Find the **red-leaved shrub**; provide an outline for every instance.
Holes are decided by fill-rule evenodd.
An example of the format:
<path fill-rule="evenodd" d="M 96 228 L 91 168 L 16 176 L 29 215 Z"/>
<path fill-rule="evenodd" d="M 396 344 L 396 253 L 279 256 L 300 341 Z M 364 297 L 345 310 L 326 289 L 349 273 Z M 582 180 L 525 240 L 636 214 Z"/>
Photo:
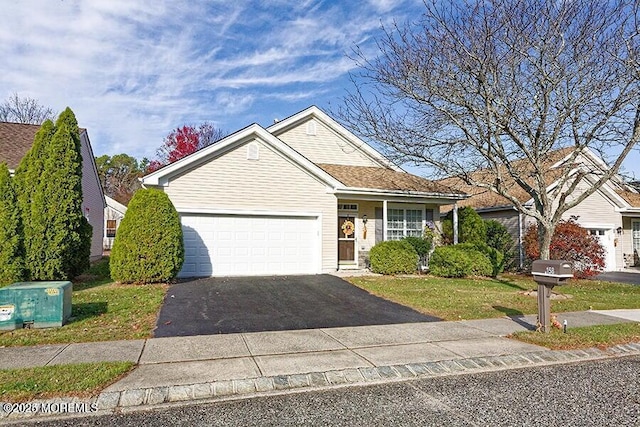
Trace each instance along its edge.
<path fill-rule="evenodd" d="M 605 249 L 600 243 L 597 237 L 589 234 L 587 230 L 579 225 L 573 220 L 562 221 L 558 224 L 552 237 L 550 248 L 550 259 L 559 260 L 568 260 L 573 261 L 575 277 L 580 278 L 590 277 L 596 275 L 602 271 L 605 264 Z M 529 260 L 535 260 L 540 258 L 538 239 L 537 225 L 533 224 L 527 228 L 524 238 L 524 247 L 526 255 Z"/>

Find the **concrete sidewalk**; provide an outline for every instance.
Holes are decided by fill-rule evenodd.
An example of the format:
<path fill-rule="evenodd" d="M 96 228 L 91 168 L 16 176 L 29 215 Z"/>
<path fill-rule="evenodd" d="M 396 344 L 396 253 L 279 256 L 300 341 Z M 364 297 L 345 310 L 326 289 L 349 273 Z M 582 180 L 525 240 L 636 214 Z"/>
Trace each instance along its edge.
<path fill-rule="evenodd" d="M 124 341 L 6 348 L 0 348 L 0 369 L 100 361 L 131 361 L 139 364 L 137 368 L 92 400 L 103 411 L 112 411 L 171 402 L 218 398 L 275 391 L 397 380 L 425 376 L 491 370 L 610 357 L 612 353 L 595 349 L 572 351 L 555 351 L 505 338 L 512 332 L 535 329 L 536 315 L 518 317 L 468 321 L 416 323 L 231 334 Z M 560 322 L 567 320 L 569 329 L 573 327 L 640 321 L 640 310 L 617 310 L 564 313 L 557 315 Z M 640 353 L 640 343 L 612 349 L 613 353 Z"/>

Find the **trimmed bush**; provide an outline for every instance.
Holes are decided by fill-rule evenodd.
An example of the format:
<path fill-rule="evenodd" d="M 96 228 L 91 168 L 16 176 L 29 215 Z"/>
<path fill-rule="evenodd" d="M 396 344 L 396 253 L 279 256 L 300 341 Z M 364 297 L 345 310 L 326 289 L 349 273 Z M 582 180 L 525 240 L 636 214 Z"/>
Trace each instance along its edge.
<path fill-rule="evenodd" d="M 404 274 L 415 273 L 417 269 L 418 259 L 418 254 L 411 244 L 405 240 L 400 240 L 396 241 L 385 241 L 377 244 L 371 248 L 369 256 L 370 256 L 371 268 L 373 272 L 381 274 Z"/>
<path fill-rule="evenodd" d="M 130 202 L 126 213 L 119 226 L 110 257 L 110 272 L 113 279 L 122 283 L 153 283 L 166 282 L 176 277 L 181 268 L 184 261 L 184 247 L 182 230 L 179 216 L 175 208 L 165 193 L 155 189 L 141 189 L 136 192 Z"/>
<path fill-rule="evenodd" d="M 489 245 L 482 243 L 463 243 L 456 246 L 468 251 L 476 251 L 480 252 L 485 255 L 492 265 L 490 274 L 474 274 L 479 275 L 495 277 L 503 271 L 504 267 L 504 257 L 502 253 L 496 249 L 489 246 Z M 484 270 L 484 265 L 480 267 Z"/>
<path fill-rule="evenodd" d="M 415 250 L 419 257 L 422 257 L 428 255 L 432 248 L 432 240 L 413 236 L 409 236 L 402 239 L 409 243 Z"/>
<path fill-rule="evenodd" d="M 461 244 L 452 246 L 442 246 L 435 249 L 431 256 L 429 264 L 431 274 L 442 277 L 454 277 L 459 278 L 471 275 L 476 276 L 484 276 L 488 277 L 492 276 L 494 268 L 488 255 L 476 249 L 474 245 L 470 244 Z"/>
<path fill-rule="evenodd" d="M 24 256 L 24 250 L 20 216 L 17 204 L 17 199 L 15 189 L 6 163 L 0 163 L 0 286 L 6 285 L 23 280 L 25 275 Z"/>
<path fill-rule="evenodd" d="M 466 252 L 454 246 L 440 246 L 435 249 L 431 256 L 429 264 L 429 269 L 430 273 L 436 276 L 458 278 L 467 276 L 471 268 L 471 262 Z"/>

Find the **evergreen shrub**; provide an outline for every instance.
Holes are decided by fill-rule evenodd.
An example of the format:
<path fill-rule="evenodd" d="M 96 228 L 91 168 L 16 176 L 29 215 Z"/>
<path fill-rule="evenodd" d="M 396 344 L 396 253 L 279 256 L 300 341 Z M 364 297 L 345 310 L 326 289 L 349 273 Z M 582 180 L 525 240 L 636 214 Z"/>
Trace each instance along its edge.
<path fill-rule="evenodd" d="M 381 242 L 372 247 L 369 253 L 372 271 L 376 273 L 389 275 L 396 274 L 408 274 L 417 272 L 418 258 L 418 254 L 411 244 L 405 240 L 392 240 Z"/>
<path fill-rule="evenodd" d="M 127 211 L 119 226 L 115 239 L 110 258 L 110 272 L 113 279 L 122 283 L 153 283 L 166 282 L 174 279 L 181 268 L 184 261 L 184 250 L 183 235 L 179 215 L 168 197 L 164 192 L 154 189 L 141 189 L 135 193 L 128 206 Z"/>

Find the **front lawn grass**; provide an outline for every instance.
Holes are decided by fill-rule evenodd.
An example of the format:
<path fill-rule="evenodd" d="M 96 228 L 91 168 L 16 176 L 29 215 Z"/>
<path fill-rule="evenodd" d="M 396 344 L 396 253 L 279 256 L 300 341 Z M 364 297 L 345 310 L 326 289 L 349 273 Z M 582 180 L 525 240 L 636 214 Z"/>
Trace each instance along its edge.
<path fill-rule="evenodd" d="M 351 283 L 375 295 L 410 307 L 420 312 L 442 318 L 446 320 L 479 319 L 528 314 L 537 314 L 537 297 L 525 295 L 526 291 L 537 290 L 537 285 L 529 276 L 511 275 L 504 275 L 497 279 L 481 278 L 447 279 L 430 276 L 395 277 L 391 276 L 374 277 L 366 276 L 347 278 Z M 640 286 L 629 285 L 591 280 L 573 280 L 567 285 L 554 287 L 554 293 L 566 296 L 568 299 L 552 299 L 551 310 L 555 313 L 575 311 L 640 308 Z"/>
<path fill-rule="evenodd" d="M 142 285 L 121 285 L 112 282 L 108 275 L 108 258 L 93 265 L 89 272 L 73 282 L 72 311 L 70 320 L 63 327 L 42 329 L 18 329 L 0 333 L 0 346 L 21 346 L 45 344 L 120 340 L 142 339 L 151 337 L 164 296 L 168 287 L 166 284 Z"/>
<path fill-rule="evenodd" d="M 569 328 L 565 334 L 561 329 L 552 328 L 551 333 L 542 333 L 530 331 L 518 332 L 511 335 L 512 338 L 529 343 L 546 347 L 554 350 L 571 349 L 598 347 L 602 348 L 632 342 L 640 342 L 640 323 L 623 323 L 619 324 L 590 326 L 590 327 Z"/>
<path fill-rule="evenodd" d="M 89 397 L 98 393 L 107 386 L 114 382 L 132 369 L 134 364 L 130 362 L 101 362 L 26 368 L 5 370 L 0 370 L 0 401 L 7 402 L 17 402 L 63 396 Z"/>

